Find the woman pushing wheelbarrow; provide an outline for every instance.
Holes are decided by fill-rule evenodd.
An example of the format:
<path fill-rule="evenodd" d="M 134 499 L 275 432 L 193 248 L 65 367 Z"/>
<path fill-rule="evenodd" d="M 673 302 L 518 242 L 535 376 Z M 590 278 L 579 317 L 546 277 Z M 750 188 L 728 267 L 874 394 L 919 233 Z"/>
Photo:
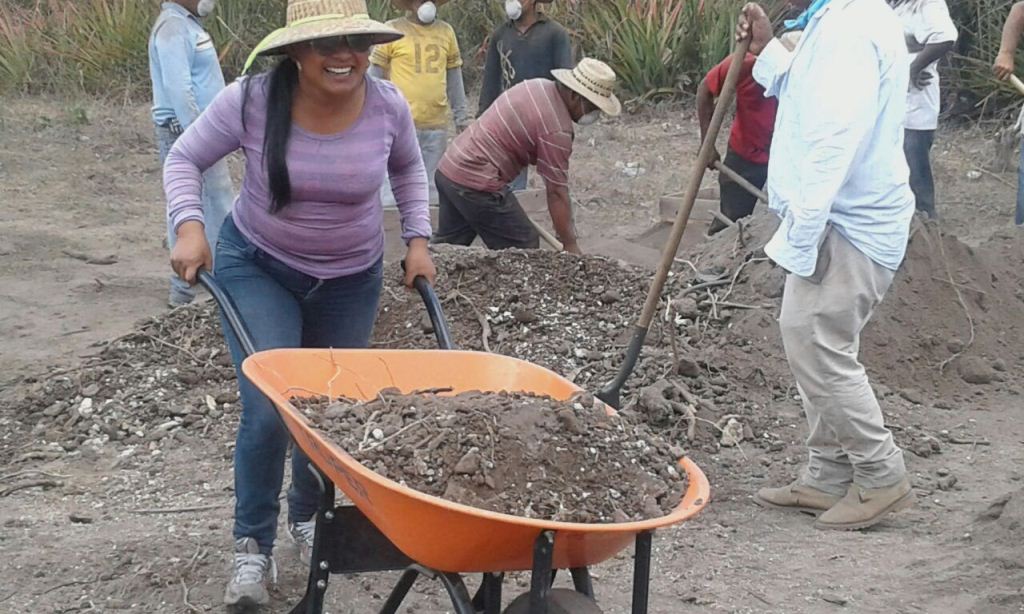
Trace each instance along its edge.
<path fill-rule="evenodd" d="M 389 178 L 400 210 L 407 251 L 405 282 L 409 287 L 418 275 L 433 281 L 435 273 L 426 244 L 431 233 L 425 172 L 409 107 L 395 86 L 366 76 L 371 46 L 401 39 L 402 33 L 368 18 L 364 0 L 289 0 L 286 26 L 271 33 L 255 48 L 246 67 L 258 56 L 281 57 L 268 72 L 242 78 L 224 90 L 177 142 L 168 157 L 164 173 L 168 215 L 178 236 L 171 258 L 175 273 L 191 284 L 196 283 L 198 271 L 215 261 L 204 235 L 201 199 L 202 172 L 235 150 L 243 151 L 247 165 L 240 195 L 217 240 L 215 276 L 236 304 L 258 351 L 276 348 L 362 348 L 369 343 L 381 293 L 384 243 L 379 188 Z M 273 406 L 240 371 L 244 353 L 234 332 L 225 324 L 224 331 L 238 373 L 242 407 L 234 459 L 235 483 L 234 568 L 225 592 L 226 605 L 246 607 L 268 603 L 266 584 L 276 573 L 273 552 L 289 435 Z M 304 453 L 297 446 L 292 452 L 292 484 L 288 496 L 288 531 L 306 563 L 313 540 L 319 488 Z"/>

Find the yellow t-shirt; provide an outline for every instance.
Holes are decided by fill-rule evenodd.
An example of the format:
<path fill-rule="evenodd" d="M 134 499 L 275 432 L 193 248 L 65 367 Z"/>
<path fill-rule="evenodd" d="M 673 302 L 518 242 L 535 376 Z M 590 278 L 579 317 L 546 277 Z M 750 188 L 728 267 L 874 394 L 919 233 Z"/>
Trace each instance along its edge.
<path fill-rule="evenodd" d="M 390 26 L 406 34 L 403 38 L 391 43 L 376 46 L 371 56 L 371 62 L 389 72 L 389 79 L 402 91 L 410 106 L 416 127 L 422 129 L 447 128 L 449 116 L 449 102 L 447 96 L 447 70 L 461 67 L 462 61 L 455 32 L 449 24 L 440 20 L 428 25 L 418 25 L 403 17 L 387 22 Z"/>

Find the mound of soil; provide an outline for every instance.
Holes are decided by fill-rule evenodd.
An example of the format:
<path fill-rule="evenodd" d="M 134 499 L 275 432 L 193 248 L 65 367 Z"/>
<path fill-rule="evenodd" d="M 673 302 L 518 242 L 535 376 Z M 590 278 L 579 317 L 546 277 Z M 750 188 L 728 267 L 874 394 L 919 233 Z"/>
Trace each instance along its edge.
<path fill-rule="evenodd" d="M 155 450 L 161 440 L 191 433 L 198 435 L 220 425 L 225 414 L 239 409 L 235 374 L 227 348 L 220 334 L 217 315 L 208 304 L 175 310 L 164 316 L 141 321 L 133 332 L 105 343 L 95 355 L 80 367 L 56 371 L 38 379 L 29 380 L 16 391 L 12 404 L 21 424 L 29 429 L 32 438 L 54 445 L 53 455 L 114 443 L 119 447 L 151 446 Z"/>
<path fill-rule="evenodd" d="M 586 394 L 566 402 L 519 392 L 487 393 L 476 391 L 445 397 L 434 392 L 404 395 L 395 390 L 385 390 L 373 401 L 311 399 L 294 401 L 320 430 L 369 469 L 416 490 L 470 506 L 516 516 L 568 522 L 601 523 L 649 519 L 669 513 L 680 501 L 687 485 L 676 464 L 683 451 L 650 431 L 645 424 L 620 415 L 610 416 Z"/>
<path fill-rule="evenodd" d="M 1024 305 L 1024 275 L 1018 266 L 1024 251 L 1023 233 L 1000 233 L 982 248 L 972 248 L 932 223 L 914 222 L 906 258 L 890 289 L 862 335 L 861 356 L 877 383 L 904 392 L 911 398 L 919 397 L 921 389 L 931 389 L 948 398 L 956 398 L 972 385 L 997 384 L 1006 380 L 1005 372 L 1024 362 L 1024 335 L 1019 316 Z M 737 229 L 728 229 L 711 239 L 696 265 L 702 270 L 735 272 L 729 293 L 720 292 L 715 300 L 768 306 L 764 309 L 735 312 L 724 335 L 733 343 L 752 342 L 754 354 L 765 356 L 762 366 L 776 382 L 788 377 L 785 363 L 769 359 L 784 356 L 775 319 L 780 307 L 786 273 L 765 257 L 761 249 L 777 228 L 777 219 L 761 209 L 744 223 L 742 242 Z M 738 351 L 728 349 L 714 356 L 715 361 L 735 367 L 749 362 L 751 350 Z"/>
<path fill-rule="evenodd" d="M 795 398 L 795 390 L 779 337 L 777 321 L 785 274 L 760 252 L 778 224 L 772 215 L 761 211 L 736 227 L 715 235 L 692 262 L 681 260 L 672 274 L 640 360 L 623 391 L 624 404 L 665 437 L 691 450 L 713 451 L 745 441 L 778 450 L 794 419 L 771 410 L 776 402 Z M 1024 277 L 1018 267 L 1024 252 L 1024 233 L 1002 233 L 975 250 L 929 224 L 915 229 L 905 264 L 863 336 L 861 353 L 888 412 L 931 402 L 922 390 L 936 391 L 935 404 L 969 403 L 973 395 L 992 386 L 1016 386 L 1006 375 L 1024 365 L 1024 335 L 1018 317 L 1024 305 Z M 458 347 L 514 356 L 553 370 L 588 390 L 596 390 L 616 374 L 648 287 L 650 273 L 614 260 L 535 251 L 442 248 L 433 255 L 439 272 L 436 286 Z M 213 306 L 205 303 L 142 322 L 134 332 L 104 344 L 95 356 L 79 368 L 47 374 L 13 390 L 11 408 L 28 434 L 55 447 L 54 454 L 103 445 L 157 447 L 162 439 L 232 427 L 223 418 L 238 410 L 234 375 Z M 398 264 L 389 267 L 373 344 L 385 348 L 436 348 L 419 296 L 400 287 Z M 933 453 L 937 439 L 927 428 L 894 422 L 898 440 L 922 454 Z"/>

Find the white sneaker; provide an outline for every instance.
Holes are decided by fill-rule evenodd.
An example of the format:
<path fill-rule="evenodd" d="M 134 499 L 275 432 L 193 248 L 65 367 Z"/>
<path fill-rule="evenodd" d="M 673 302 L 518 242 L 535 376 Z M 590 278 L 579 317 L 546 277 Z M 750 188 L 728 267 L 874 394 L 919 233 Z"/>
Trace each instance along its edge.
<path fill-rule="evenodd" d="M 310 564 L 312 553 L 316 524 L 315 515 L 311 520 L 303 522 L 290 523 L 288 527 L 288 534 L 296 546 L 299 558 L 302 563 L 306 565 Z"/>
<path fill-rule="evenodd" d="M 226 588 L 224 600 L 225 605 L 244 609 L 266 605 L 270 601 L 267 589 L 268 578 L 271 584 L 277 583 L 277 568 L 273 557 L 261 554 L 255 538 L 239 538 L 235 543 L 233 570 L 233 576 Z"/>

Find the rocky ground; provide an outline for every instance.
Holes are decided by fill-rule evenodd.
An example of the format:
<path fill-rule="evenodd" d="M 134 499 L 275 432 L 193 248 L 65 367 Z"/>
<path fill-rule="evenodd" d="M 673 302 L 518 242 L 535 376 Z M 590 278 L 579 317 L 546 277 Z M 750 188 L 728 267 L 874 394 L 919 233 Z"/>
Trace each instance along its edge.
<path fill-rule="evenodd" d="M 657 534 L 651 612 L 1024 612 L 1024 501 L 1021 367 L 1024 243 L 1020 232 L 999 221 L 1013 194 L 1001 181 L 975 171 L 985 144 L 969 131 L 941 135 L 935 159 L 946 217 L 940 226 L 916 223 L 907 261 L 863 337 L 861 350 L 898 443 L 906 448 L 917 494 L 916 506 L 868 532 L 847 534 L 815 532 L 807 518 L 762 511 L 749 501 L 756 488 L 792 478 L 802 459 L 803 418 L 778 337 L 776 319 L 783 277 L 759 251 L 774 224 L 766 214 L 682 251 L 636 372 L 626 388 L 626 409 L 697 461 L 712 480 L 713 502 L 697 519 Z M 3 128 L 6 148 L 0 159 L 12 219 L 3 274 L 9 289 L 0 321 L 9 340 L 0 421 L 0 572 L 0 610 L 15 612 L 119 611 L 174 612 L 217 611 L 228 559 L 232 497 L 231 457 L 238 410 L 234 374 L 209 303 L 160 314 L 161 254 L 156 226 L 153 162 L 142 166 L 143 144 L 141 110 L 129 122 L 92 110 L 95 126 L 38 125 L 26 108 L 60 116 L 60 108 L 23 100 Z M 580 258 L 544 252 L 492 254 L 472 248 L 438 251 L 439 292 L 459 347 L 506 354 L 544 366 L 593 391 L 616 371 L 645 291 L 649 273 L 625 262 L 621 250 Z M 681 182 L 678 161 L 694 148 L 689 118 L 655 115 L 625 118 L 589 135 L 603 146 L 581 146 L 575 188 L 585 238 L 630 241 L 656 218 L 656 195 Z M 417 296 L 397 286 L 397 265 L 391 264 L 374 343 L 383 348 L 435 347 Z M 328 600 L 330 612 L 373 612 L 395 579 L 383 574 L 333 579 Z M 598 598 L 607 612 L 627 611 L 631 572 L 628 552 L 594 570 Z M 271 611 L 286 611 L 304 587 L 303 570 L 282 546 L 281 575 Z M 412 595 L 417 613 L 448 611 L 440 588 L 423 581 Z M 66 250 L 94 255 L 117 252 L 115 264 L 93 264 L 61 253 Z M 102 195 L 117 192 L 122 203 L 108 212 Z M 44 164 L 29 164 L 38 156 L 69 151 Z M 519 575 L 506 586 L 510 594 L 526 588 Z"/>

